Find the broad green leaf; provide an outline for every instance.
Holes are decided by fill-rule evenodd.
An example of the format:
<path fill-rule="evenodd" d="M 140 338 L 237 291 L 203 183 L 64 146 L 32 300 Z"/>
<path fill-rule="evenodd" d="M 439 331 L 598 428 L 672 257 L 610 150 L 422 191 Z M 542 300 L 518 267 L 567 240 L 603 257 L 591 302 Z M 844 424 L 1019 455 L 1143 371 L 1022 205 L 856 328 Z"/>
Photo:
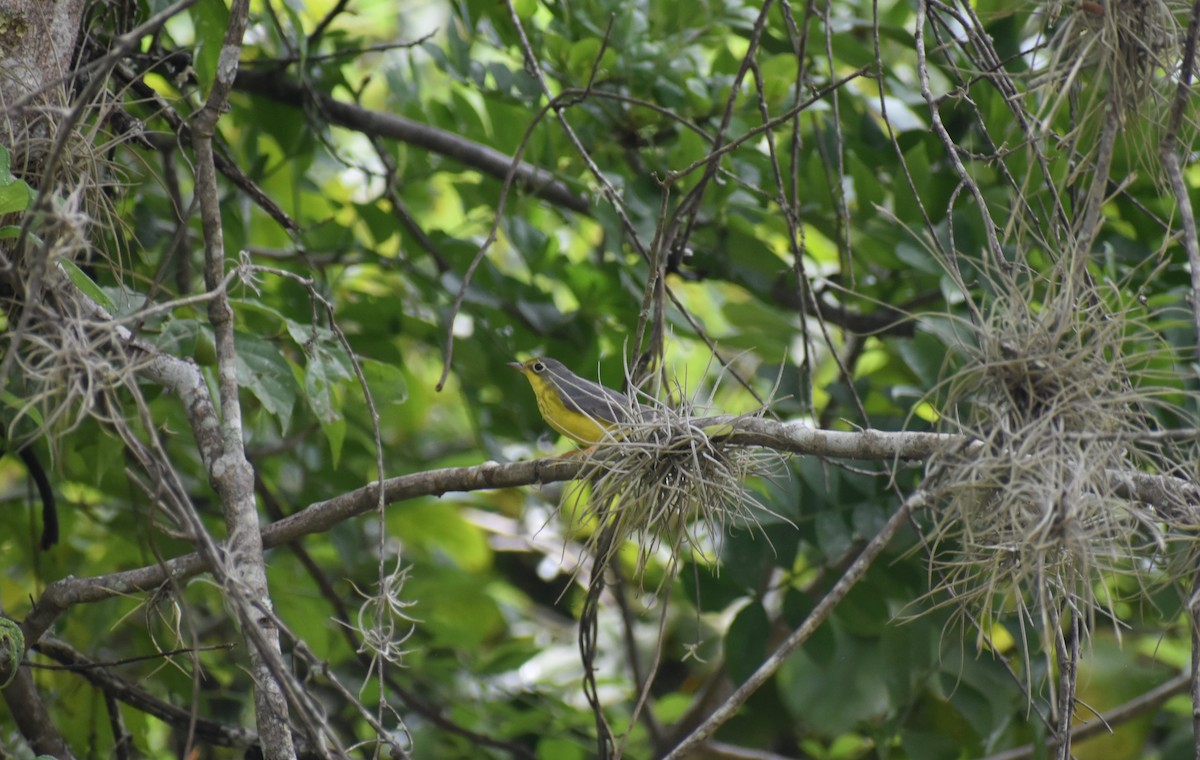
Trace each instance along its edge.
<path fill-rule="evenodd" d="M 10 154 L 4 146 L 0 146 L 0 215 L 22 211 L 26 209 L 35 196 L 33 189 L 24 181 L 12 175 Z"/>
<path fill-rule="evenodd" d="M 240 385 L 250 390 L 267 411 L 279 419 L 281 429 L 287 431 L 295 401 L 295 386 L 289 366 L 274 344 L 249 334 L 237 333 L 235 339 L 238 380 Z"/>
<path fill-rule="evenodd" d="M 782 699 L 797 720 L 802 720 L 816 735 L 832 737 L 851 730 L 861 722 L 879 720 L 890 708 L 886 686 L 882 674 L 882 656 L 877 639 L 856 637 L 847 633 L 831 620 L 825 627 L 833 629 L 833 651 L 818 655 L 806 646 L 789 657 L 779 671 L 778 678 Z"/>
<path fill-rule="evenodd" d="M 761 604 L 756 601 L 748 604 L 738 613 L 725 636 L 725 660 L 730 677 L 735 684 L 743 684 L 765 659 L 767 654 L 767 644 L 771 629 L 770 622 Z"/>
<path fill-rule="evenodd" d="M 487 570 L 493 555 L 487 543 L 487 537 L 480 528 L 463 519 L 459 512 L 442 501 L 422 500 L 388 514 L 389 532 L 402 538 L 415 554 L 411 556 L 443 556 L 464 570 L 471 571 Z"/>
<path fill-rule="evenodd" d="M 391 405 L 406 403 L 408 397 L 407 381 L 403 371 L 398 367 L 394 365 L 369 359 L 361 359 L 360 364 L 377 408 L 381 408 Z"/>
<path fill-rule="evenodd" d="M 0 214 L 5 214 L 23 211 L 27 209 L 35 194 L 32 189 L 22 180 L 14 178 L 7 184 L 0 181 Z"/>
<path fill-rule="evenodd" d="M 592 748 L 583 742 L 559 737 L 543 737 L 538 740 L 536 753 L 539 760 L 584 760 L 592 755 Z"/>
<path fill-rule="evenodd" d="M 928 332 L 918 331 L 911 339 L 897 342 L 896 349 L 908 367 L 921 382 L 924 388 L 933 388 L 937 383 L 946 364 L 946 353 L 945 344 Z"/>
<path fill-rule="evenodd" d="M 815 514 L 814 519 L 818 546 L 828 561 L 834 562 L 845 555 L 853 545 L 854 537 L 847 524 L 844 515 L 835 507 L 829 506 Z"/>
<path fill-rule="evenodd" d="M 309 355 L 305 363 L 304 385 L 305 392 L 309 405 L 321 421 L 328 422 L 341 418 L 340 401 L 336 394 L 337 385 L 352 376 L 339 356 L 319 344 Z"/>
<path fill-rule="evenodd" d="M 428 635 L 436 647 L 455 647 L 467 649 L 478 647 L 489 638 L 503 630 L 504 621 L 500 611 L 486 584 L 481 583 L 477 575 L 443 567 L 436 575 L 413 575 L 403 589 L 413 600 L 423 600 L 411 609 L 412 616 L 420 618 L 422 631 Z M 436 604 L 432 600 L 454 600 L 455 604 Z"/>
<path fill-rule="evenodd" d="M 215 349 L 210 326 L 198 320 L 186 318 L 174 318 L 166 321 L 154 339 L 155 343 L 161 350 L 180 356 L 190 356 L 203 366 L 210 366 L 215 363 Z"/>
<path fill-rule="evenodd" d="M 339 465 L 347 431 L 347 423 L 343 418 L 339 417 L 329 420 L 321 419 L 319 423 L 331 453 L 331 465 L 335 470 Z"/>
<path fill-rule="evenodd" d="M 207 94 L 215 80 L 216 72 L 229 19 L 229 11 L 223 0 L 199 0 L 192 10 L 192 15 L 196 37 L 196 54 L 194 60 L 195 70 L 201 86 L 201 92 Z"/>

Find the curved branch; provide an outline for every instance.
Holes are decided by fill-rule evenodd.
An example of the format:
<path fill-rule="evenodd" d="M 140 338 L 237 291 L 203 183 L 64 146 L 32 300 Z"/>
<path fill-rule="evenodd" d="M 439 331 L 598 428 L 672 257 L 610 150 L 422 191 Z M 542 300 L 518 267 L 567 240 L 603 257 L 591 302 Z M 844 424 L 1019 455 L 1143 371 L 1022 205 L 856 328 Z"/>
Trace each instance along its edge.
<path fill-rule="evenodd" d="M 1185 109 L 1192 95 L 1191 83 L 1195 68 L 1197 39 L 1200 34 L 1200 0 L 1195 1 L 1192 8 L 1181 66 L 1180 77 L 1172 107 L 1168 130 L 1159 149 L 1169 184 L 1175 196 L 1181 225 L 1182 240 L 1190 268 L 1192 292 L 1193 325 L 1200 336 L 1200 305 L 1197 301 L 1200 291 L 1200 239 L 1197 232 L 1197 223 L 1188 186 L 1184 179 L 1179 152 L 1179 134 L 1183 121 Z"/>
<path fill-rule="evenodd" d="M 278 72 L 238 70 L 235 86 L 238 90 L 268 98 L 298 108 L 309 106 L 316 107 L 333 124 L 371 135 L 398 140 L 453 159 L 500 180 L 506 177 L 512 164 L 512 157 L 490 147 L 402 116 L 370 110 L 357 105 L 341 101 L 328 94 L 305 88 Z M 549 172 L 526 162 L 517 165 L 516 180 L 528 192 L 579 214 L 590 214 L 588 198 L 576 194 Z"/>

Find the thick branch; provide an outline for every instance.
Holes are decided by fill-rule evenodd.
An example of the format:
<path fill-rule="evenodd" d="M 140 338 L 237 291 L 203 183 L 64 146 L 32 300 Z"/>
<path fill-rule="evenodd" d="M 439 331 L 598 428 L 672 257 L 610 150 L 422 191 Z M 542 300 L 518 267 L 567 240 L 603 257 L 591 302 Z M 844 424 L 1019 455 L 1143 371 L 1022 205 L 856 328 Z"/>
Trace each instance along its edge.
<path fill-rule="evenodd" d="M 75 757 L 56 727 L 35 687 L 32 676 L 28 668 L 22 667 L 8 686 L 0 691 L 20 732 L 25 738 L 34 752 L 39 755 L 47 755 L 64 760 L 70 760 Z"/>
<path fill-rule="evenodd" d="M 27 643 L 31 647 L 63 611 L 76 604 L 93 603 L 116 596 L 155 589 L 169 578 L 184 579 L 205 571 L 208 565 L 198 553 L 189 553 L 163 563 L 92 578 L 64 578 L 50 584 L 22 624 Z M 580 460 L 547 459 L 501 465 L 493 462 L 471 467 L 442 469 L 393 478 L 384 482 L 386 501 L 392 503 L 426 495 L 439 495 L 449 492 L 511 487 L 569 480 L 579 472 L 582 464 Z M 297 513 L 267 526 L 262 532 L 263 545 L 269 549 L 310 534 L 324 531 L 351 517 L 374 511 L 377 503 L 376 484 L 372 484 L 327 501 L 315 503 Z"/>
<path fill-rule="evenodd" d="M 208 305 L 208 317 L 213 328 L 218 366 L 217 376 L 221 407 L 221 454 L 209 464 L 209 476 L 220 497 L 228 533 L 228 577 L 221 579 L 228 604 L 236 611 L 246 637 L 253 676 L 256 719 L 265 757 L 269 760 L 288 760 L 295 757 L 284 681 L 290 677 L 283 665 L 278 631 L 272 615 L 255 497 L 253 471 L 244 450 L 233 311 L 223 285 L 226 261 L 221 210 L 217 186 L 213 143 L 218 121 L 226 106 L 236 78 L 243 37 L 248 21 L 248 0 L 234 0 L 230 6 L 229 19 L 219 56 L 216 74 L 204 105 L 192 121 L 195 156 L 196 197 L 200 210 L 204 239 L 205 283 L 214 296 Z"/>
<path fill-rule="evenodd" d="M 867 430 L 859 432 L 816 430 L 800 425 L 754 418 L 737 420 L 735 432 L 729 437 L 731 443 L 766 446 L 782 451 L 828 458 L 889 461 L 926 459 L 941 448 L 966 448 L 971 444 L 963 437 L 939 434 Z M 489 489 L 508 488 L 570 480 L 577 477 L 585 462 L 580 458 L 553 458 L 504 464 L 489 462 L 474 466 L 433 470 L 391 478 L 384 481 L 384 498 L 388 505 L 422 496 Z M 92 578 L 64 578 L 50 584 L 22 624 L 27 643 L 32 646 L 61 613 L 73 605 L 102 601 L 114 596 L 152 590 L 170 578 L 185 579 L 207 570 L 206 562 L 197 554 L 187 554 L 159 564 Z M 276 547 L 310 534 L 323 532 L 348 519 L 375 511 L 378 501 L 376 482 L 326 501 L 317 502 L 288 517 L 266 526 L 261 533 L 264 548 Z M 1181 501 L 1200 503 L 1200 490 L 1184 481 L 1138 473 L 1112 473 L 1110 483 L 1115 492 L 1164 510 Z M 1181 519 L 1188 516 L 1166 512 L 1164 516 Z"/>

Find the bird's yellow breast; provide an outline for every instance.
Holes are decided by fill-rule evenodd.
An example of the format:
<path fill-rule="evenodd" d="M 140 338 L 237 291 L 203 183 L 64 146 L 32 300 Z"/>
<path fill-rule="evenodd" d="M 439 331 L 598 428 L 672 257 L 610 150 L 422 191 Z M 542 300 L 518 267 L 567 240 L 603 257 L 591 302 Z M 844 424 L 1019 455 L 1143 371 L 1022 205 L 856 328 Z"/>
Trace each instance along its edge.
<path fill-rule="evenodd" d="M 606 432 L 612 427 L 581 413 L 567 408 L 562 401 L 557 390 L 544 378 L 529 372 L 526 376 L 532 385 L 540 412 L 545 421 L 555 430 L 580 444 L 591 445 L 603 440 Z"/>

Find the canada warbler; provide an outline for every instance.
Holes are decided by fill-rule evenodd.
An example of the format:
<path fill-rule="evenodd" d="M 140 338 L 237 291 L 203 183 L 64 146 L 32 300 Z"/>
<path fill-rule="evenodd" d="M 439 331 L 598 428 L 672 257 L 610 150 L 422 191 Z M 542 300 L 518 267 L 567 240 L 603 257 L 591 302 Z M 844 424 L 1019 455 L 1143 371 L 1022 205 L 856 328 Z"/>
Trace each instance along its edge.
<path fill-rule="evenodd" d="M 617 425 L 627 422 L 632 405 L 626 395 L 575 375 L 560 362 L 549 358 L 533 358 L 521 363 L 513 362 L 508 365 L 521 372 L 531 384 L 542 416 L 553 429 L 582 445 L 592 445 L 604 439 L 607 432 Z"/>

